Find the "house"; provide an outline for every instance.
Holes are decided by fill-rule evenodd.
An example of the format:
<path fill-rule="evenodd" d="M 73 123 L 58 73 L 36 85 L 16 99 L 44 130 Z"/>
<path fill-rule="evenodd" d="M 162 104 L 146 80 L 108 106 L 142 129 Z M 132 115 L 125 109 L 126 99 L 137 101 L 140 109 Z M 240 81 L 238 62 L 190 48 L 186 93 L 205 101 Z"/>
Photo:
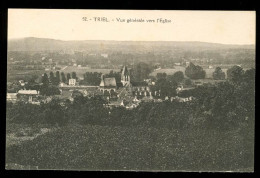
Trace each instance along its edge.
<path fill-rule="evenodd" d="M 147 82 L 143 81 L 139 82 L 131 82 L 132 90 L 135 91 L 148 91 L 149 92 L 150 91 L 150 87 L 148 86 Z"/>
<path fill-rule="evenodd" d="M 176 90 L 177 94 L 182 93 L 180 92 L 191 90 L 195 88 L 196 87 L 184 87 L 183 85 L 179 85 Z"/>
<path fill-rule="evenodd" d="M 17 100 L 17 93 L 7 93 L 7 101 L 14 102 L 18 101 Z"/>
<path fill-rule="evenodd" d="M 71 86 L 75 86 L 76 84 L 76 79 L 69 79 L 69 85 Z"/>
<path fill-rule="evenodd" d="M 65 83 L 61 82 L 60 81 L 59 87 L 62 87 L 67 86 Z"/>
<path fill-rule="evenodd" d="M 24 80 L 19 80 L 19 84 L 22 86 L 26 85 L 25 84 Z"/>
<path fill-rule="evenodd" d="M 111 92 L 111 90 L 116 91 L 117 86 L 116 81 L 116 79 L 114 77 L 110 78 L 105 78 L 103 74 L 101 76 L 101 81 L 99 87 L 100 91 L 103 91 L 103 94 L 106 90 L 107 91 Z"/>
<path fill-rule="evenodd" d="M 196 86 L 202 86 L 203 84 L 203 82 L 199 81 L 195 81 L 194 84 Z"/>
<path fill-rule="evenodd" d="M 151 96 L 150 87 L 149 87 L 147 82 L 143 81 L 139 82 L 131 82 L 131 88 L 133 95 L 139 97 L 137 98 L 141 98 L 147 96 Z"/>
<path fill-rule="evenodd" d="M 39 92 L 36 90 L 19 90 L 17 96 L 18 99 L 21 100 L 30 102 L 30 103 L 36 100 L 38 95 L 39 95 Z"/>
<path fill-rule="evenodd" d="M 135 99 L 134 97 L 133 102 L 139 102 L 139 101 L 135 95 Z"/>
<path fill-rule="evenodd" d="M 178 93 L 183 90 L 183 85 L 179 85 L 176 90 L 177 94 Z"/>
<path fill-rule="evenodd" d="M 176 100 L 174 101 L 183 102 L 188 102 L 194 100 L 192 99 L 196 99 L 195 98 L 191 96 L 189 97 L 181 97 L 177 96 L 175 97 L 171 97 L 171 101 Z"/>

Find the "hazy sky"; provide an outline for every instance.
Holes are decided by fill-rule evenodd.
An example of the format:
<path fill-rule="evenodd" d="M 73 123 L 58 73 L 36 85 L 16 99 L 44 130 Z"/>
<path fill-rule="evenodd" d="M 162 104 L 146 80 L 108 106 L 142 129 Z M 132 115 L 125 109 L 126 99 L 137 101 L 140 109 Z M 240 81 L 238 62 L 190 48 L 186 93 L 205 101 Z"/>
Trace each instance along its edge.
<path fill-rule="evenodd" d="M 21 9 L 8 9 L 8 39 L 15 38 L 31 37 L 48 38 L 64 40 L 103 40 L 158 41 L 198 41 L 219 43 L 228 44 L 255 44 L 255 11 L 167 11 L 153 10 L 149 11 L 119 10 L 73 10 Z M 117 22 L 117 18 L 126 19 L 143 19 L 145 22 Z M 106 17 L 111 22 L 95 22 L 93 17 Z M 171 23 L 156 23 L 159 18 L 171 20 Z M 81 20 L 85 17 L 93 20 L 85 21 Z M 155 20 L 155 22 L 146 22 L 148 19 Z"/>

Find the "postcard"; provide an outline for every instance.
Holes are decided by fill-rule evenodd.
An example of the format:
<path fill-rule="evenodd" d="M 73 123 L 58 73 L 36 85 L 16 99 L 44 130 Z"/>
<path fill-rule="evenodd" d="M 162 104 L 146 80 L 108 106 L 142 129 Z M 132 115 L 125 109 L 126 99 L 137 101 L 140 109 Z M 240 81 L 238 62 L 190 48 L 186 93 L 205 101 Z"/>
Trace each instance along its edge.
<path fill-rule="evenodd" d="M 7 67 L 6 116 L 6 170 L 55 170 L 108 171 L 189 172 L 254 172 L 255 96 L 255 57 L 256 11 L 210 11 L 154 10 L 106 10 L 44 9 L 8 9 L 8 46 Z"/>

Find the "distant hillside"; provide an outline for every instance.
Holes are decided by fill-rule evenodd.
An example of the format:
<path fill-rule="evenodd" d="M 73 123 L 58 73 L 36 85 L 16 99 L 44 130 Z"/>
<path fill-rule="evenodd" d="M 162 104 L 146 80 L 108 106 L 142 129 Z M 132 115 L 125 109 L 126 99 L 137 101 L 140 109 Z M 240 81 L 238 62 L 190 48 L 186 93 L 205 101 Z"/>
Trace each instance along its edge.
<path fill-rule="evenodd" d="M 29 37 L 30 38 L 14 39 L 8 40 L 8 51 L 48 51 L 71 50 L 83 50 L 102 51 L 106 50 L 115 51 L 131 52 L 132 51 L 153 51 L 155 52 L 173 50 L 177 49 L 188 50 L 197 50 L 232 49 L 238 49 L 236 48 L 245 49 L 255 49 L 255 45 L 230 45 L 214 43 L 200 42 L 196 42 L 164 41 L 109 41 L 95 40 L 73 41 L 66 41 L 50 39 Z"/>

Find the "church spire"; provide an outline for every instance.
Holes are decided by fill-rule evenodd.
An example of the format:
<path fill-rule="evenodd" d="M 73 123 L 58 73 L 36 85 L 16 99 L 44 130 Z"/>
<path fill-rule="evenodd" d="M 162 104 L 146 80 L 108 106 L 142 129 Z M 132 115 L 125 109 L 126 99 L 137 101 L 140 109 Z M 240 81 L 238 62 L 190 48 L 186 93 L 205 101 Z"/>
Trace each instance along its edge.
<path fill-rule="evenodd" d="M 124 66 L 122 72 L 121 77 L 121 81 L 124 87 L 126 84 L 130 84 L 130 77 L 129 72 L 126 66 Z"/>

